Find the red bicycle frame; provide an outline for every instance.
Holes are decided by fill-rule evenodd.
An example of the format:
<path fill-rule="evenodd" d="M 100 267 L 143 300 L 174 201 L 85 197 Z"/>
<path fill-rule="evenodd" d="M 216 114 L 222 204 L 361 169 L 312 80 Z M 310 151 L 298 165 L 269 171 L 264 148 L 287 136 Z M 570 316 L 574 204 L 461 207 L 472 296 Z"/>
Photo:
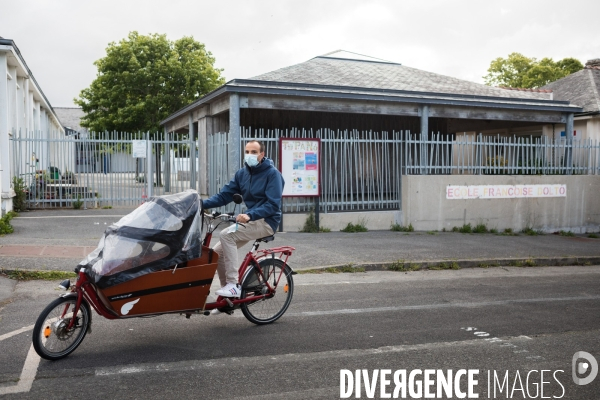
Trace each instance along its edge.
<path fill-rule="evenodd" d="M 193 313 L 204 312 L 219 308 L 230 307 L 245 303 L 254 302 L 274 295 L 275 291 L 274 287 L 270 284 L 259 264 L 259 259 L 269 256 L 280 258 L 286 266 L 289 257 L 296 248 L 288 246 L 283 246 L 274 248 L 258 250 L 258 240 L 246 255 L 240 266 L 238 273 L 240 284 L 242 282 L 248 268 L 252 266 L 257 269 L 267 287 L 267 293 L 236 299 L 225 298 L 218 296 L 215 302 L 205 304 L 203 309 L 199 310 L 196 309 L 184 311 L 187 317 Z M 113 311 L 105 305 L 98 294 L 98 290 L 95 285 L 89 278 L 85 272 L 85 267 L 79 271 L 76 283 L 69 294 L 64 296 L 77 296 L 75 307 L 73 311 L 73 315 L 77 315 L 84 299 L 98 314 L 108 319 L 132 318 L 137 316 L 122 316 Z M 212 231 L 206 235 L 203 242 L 205 246 L 209 245 L 212 238 Z M 276 277 L 275 285 L 276 287 L 284 271 L 283 268 L 278 277 Z M 76 318 L 72 318 L 67 329 L 71 329 L 75 322 Z M 173 313 L 182 313 L 181 310 L 174 310 Z M 170 312 L 161 312 L 154 315 L 164 314 Z M 256 252 L 258 259 L 254 256 Z"/>

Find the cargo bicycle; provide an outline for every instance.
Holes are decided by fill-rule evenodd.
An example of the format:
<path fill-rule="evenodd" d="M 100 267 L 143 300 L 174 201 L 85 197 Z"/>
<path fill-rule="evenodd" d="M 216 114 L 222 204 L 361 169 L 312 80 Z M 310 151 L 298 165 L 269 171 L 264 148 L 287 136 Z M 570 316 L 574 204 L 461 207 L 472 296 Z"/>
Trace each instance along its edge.
<path fill-rule="evenodd" d="M 49 360 L 58 360 L 71 354 L 92 330 L 92 310 L 108 319 L 121 319 L 178 313 L 189 318 L 195 314 L 209 315 L 215 309 L 230 314 L 238 308 L 250 322 L 260 325 L 274 322 L 285 313 L 291 302 L 294 289 L 293 277 L 295 273 L 287 262 L 295 249 L 289 245 L 259 250 L 259 245 L 274 240 L 274 236 L 257 239 L 243 260 L 239 269 L 239 280 L 242 289 L 240 298 L 226 298 L 219 296 L 212 302 L 206 302 L 217 267 L 218 254 L 209 247 L 213 233 L 221 224 L 235 222 L 234 214 L 204 213 L 197 193 L 191 190 L 179 194 L 154 197 L 107 229 L 97 248 L 76 267 L 77 279 L 73 286 L 68 279 L 60 284 L 67 292 L 49 304 L 38 317 L 33 330 L 33 346 L 40 357 Z M 241 195 L 234 195 L 234 203 L 242 203 Z"/>

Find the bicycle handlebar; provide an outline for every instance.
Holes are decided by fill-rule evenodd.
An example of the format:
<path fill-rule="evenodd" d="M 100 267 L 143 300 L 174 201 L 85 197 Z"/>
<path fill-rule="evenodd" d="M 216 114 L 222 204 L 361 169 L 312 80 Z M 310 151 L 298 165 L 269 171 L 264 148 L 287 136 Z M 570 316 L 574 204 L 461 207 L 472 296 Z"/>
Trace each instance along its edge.
<path fill-rule="evenodd" d="M 233 214 L 224 213 L 216 212 L 218 211 L 214 211 L 210 214 L 205 213 L 204 216 L 214 219 L 212 220 L 220 218 L 222 221 L 232 222 L 236 222 L 236 220 Z"/>

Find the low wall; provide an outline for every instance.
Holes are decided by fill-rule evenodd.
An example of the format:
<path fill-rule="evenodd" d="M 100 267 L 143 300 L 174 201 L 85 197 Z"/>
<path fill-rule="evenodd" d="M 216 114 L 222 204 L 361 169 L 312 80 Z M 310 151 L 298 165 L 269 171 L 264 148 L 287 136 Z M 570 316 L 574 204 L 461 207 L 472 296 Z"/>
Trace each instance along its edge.
<path fill-rule="evenodd" d="M 389 230 L 393 223 L 401 223 L 401 211 L 372 211 L 370 212 L 355 212 L 333 213 L 320 213 L 320 226 L 324 228 L 328 228 L 334 231 L 339 231 L 351 223 L 355 224 L 362 223 L 370 230 Z M 289 232 L 297 232 L 302 229 L 306 221 L 308 214 L 289 214 L 285 213 L 283 217 L 283 230 Z"/>
<path fill-rule="evenodd" d="M 495 228 L 501 231 L 508 228 L 518 231 L 526 227 L 549 232 L 560 230 L 568 230 L 576 233 L 595 232 L 600 231 L 600 176 L 538 176 L 448 175 L 420 176 L 402 176 L 402 225 L 412 224 L 416 230 L 448 230 L 467 223 L 473 225 L 484 222 L 488 228 Z M 482 185 L 566 185 L 566 197 L 493 198 L 489 199 L 447 199 L 447 188 L 451 185 L 463 186 Z"/>

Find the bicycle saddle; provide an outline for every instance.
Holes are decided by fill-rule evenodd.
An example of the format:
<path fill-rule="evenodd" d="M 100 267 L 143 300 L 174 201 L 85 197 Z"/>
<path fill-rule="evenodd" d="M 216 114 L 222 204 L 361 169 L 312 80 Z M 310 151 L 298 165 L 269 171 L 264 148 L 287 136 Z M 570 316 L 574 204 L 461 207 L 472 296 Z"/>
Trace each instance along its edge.
<path fill-rule="evenodd" d="M 272 235 L 258 239 L 257 240 L 257 241 L 261 241 L 267 243 L 274 240 L 274 235 Z"/>

